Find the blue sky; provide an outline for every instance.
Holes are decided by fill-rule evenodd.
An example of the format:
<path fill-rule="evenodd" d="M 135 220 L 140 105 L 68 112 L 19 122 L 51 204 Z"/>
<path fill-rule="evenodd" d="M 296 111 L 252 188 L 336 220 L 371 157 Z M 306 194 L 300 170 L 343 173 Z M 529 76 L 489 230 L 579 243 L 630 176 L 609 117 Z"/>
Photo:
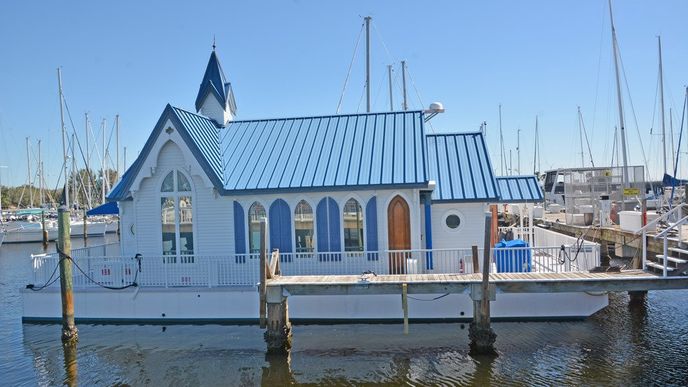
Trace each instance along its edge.
<path fill-rule="evenodd" d="M 534 118 L 539 115 L 542 169 L 581 165 L 576 106 L 582 109 L 596 165 L 609 164 L 617 116 L 607 1 L 465 1 L 353 1 L 332 2 L 308 1 L 195 2 L 145 1 L 4 2 L 0 9 L 0 164 L 10 166 L 0 171 L 3 184 L 18 185 L 26 180 L 25 137 L 30 136 L 35 154 L 37 139 L 42 139 L 48 184 L 55 186 L 61 163 L 56 67 L 62 67 L 64 91 L 79 137 L 84 135 L 84 112 L 89 113 L 96 136 L 105 117 L 109 131 L 116 113 L 121 117 L 121 147 L 127 147 L 127 163 L 131 164 L 167 103 L 191 110 L 215 36 L 224 71 L 235 89 L 239 119 L 335 114 L 364 15 L 372 15 L 372 77 L 373 111 L 388 111 L 386 64 L 395 65 L 395 106 L 401 107 L 399 60 L 406 59 L 411 79 L 409 86 L 410 108 L 418 109 L 440 100 L 448 111 L 433 119 L 429 132 L 474 131 L 487 120 L 487 139 L 499 174 L 498 105 L 502 104 L 502 125 L 507 149 L 513 149 L 513 169 L 517 169 L 516 130 L 521 128 L 521 173 L 532 173 Z M 669 106 L 674 108 L 674 126 L 677 138 L 688 60 L 687 27 L 688 1 L 616 1 L 613 8 L 622 58 L 638 125 L 637 129 L 625 90 L 629 157 L 633 164 L 643 164 L 639 144 L 642 140 L 653 177 L 661 174 L 661 138 L 649 135 L 651 126 L 659 134 L 657 99 L 657 35 L 662 35 L 667 123 Z M 364 44 L 361 40 L 341 110 L 345 113 L 364 112 Z"/>

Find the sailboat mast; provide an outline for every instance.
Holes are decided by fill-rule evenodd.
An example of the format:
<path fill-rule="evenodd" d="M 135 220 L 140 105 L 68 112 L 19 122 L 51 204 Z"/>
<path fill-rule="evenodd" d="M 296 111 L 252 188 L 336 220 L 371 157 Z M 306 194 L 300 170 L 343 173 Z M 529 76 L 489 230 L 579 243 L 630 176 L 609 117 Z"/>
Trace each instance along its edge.
<path fill-rule="evenodd" d="M 393 98 L 393 94 L 392 75 L 392 65 L 388 65 L 388 77 L 389 89 L 389 93 L 390 111 L 394 112 Z"/>
<path fill-rule="evenodd" d="M 618 46 L 612 12 L 611 0 L 609 0 L 609 5 L 611 26 L 615 73 L 617 94 L 619 115 L 619 131 L 622 154 L 623 161 L 622 182 L 622 188 L 626 188 L 629 182 L 628 175 L 628 171 L 626 143 L 625 128 L 623 109 L 623 102 L 621 88 L 619 69 L 618 50 Z"/>
<path fill-rule="evenodd" d="M 401 63 L 402 73 L 402 87 L 403 103 L 402 108 L 404 111 L 408 110 L 407 98 L 406 79 L 406 61 L 402 59 Z"/>
<path fill-rule="evenodd" d="M 669 113 L 669 124 L 670 130 L 670 144 L 672 156 L 672 165 L 674 164 L 677 158 L 676 153 L 674 141 L 673 122 L 672 113 L 672 109 L 670 106 Z"/>
<path fill-rule="evenodd" d="M 30 201 L 30 207 L 33 207 L 33 192 L 31 166 L 30 158 L 29 143 L 29 137 L 26 137 L 25 140 L 26 145 L 27 167 L 27 179 Z"/>
<path fill-rule="evenodd" d="M 78 196 L 78 192 L 76 186 L 77 182 L 76 173 L 76 163 L 74 149 L 75 139 L 75 135 L 76 134 L 72 133 L 71 146 L 71 156 L 72 160 L 71 167 L 72 191 L 75 206 L 79 203 Z"/>
<path fill-rule="evenodd" d="M 364 18 L 366 27 L 366 100 L 367 112 L 371 112 L 371 94 L 370 71 L 370 23 L 372 17 L 368 16 Z"/>
<path fill-rule="evenodd" d="M 39 138 L 38 143 L 38 168 L 39 190 L 39 199 L 38 197 L 39 206 L 42 207 L 43 201 L 43 177 L 42 175 L 43 171 L 42 167 L 43 168 L 41 156 L 41 141 Z"/>
<path fill-rule="evenodd" d="M 521 174 L 521 167 L 520 160 L 521 162 L 520 151 L 520 134 L 521 130 L 519 127 L 517 130 L 517 174 Z"/>
<path fill-rule="evenodd" d="M 578 116 L 579 136 L 580 143 L 581 167 L 585 168 L 584 158 L 583 139 L 582 120 L 580 106 L 578 106 L 577 110 Z"/>
<path fill-rule="evenodd" d="M 663 84 L 663 73 L 661 40 L 661 36 L 657 36 L 658 40 L 659 67 L 660 99 L 661 124 L 662 130 L 663 156 L 663 162 L 664 174 L 667 174 L 667 147 L 665 125 L 664 95 Z"/>
<path fill-rule="evenodd" d="M 503 142 L 502 125 L 502 121 L 501 104 L 499 104 L 499 121 L 500 143 L 500 167 L 501 175 L 504 175 L 504 166 L 505 162 L 504 157 L 504 146 Z"/>
<path fill-rule="evenodd" d="M 534 174 L 538 173 L 537 162 L 539 150 L 539 146 L 538 142 L 539 142 L 538 136 L 539 138 L 538 127 L 538 119 L 536 115 L 535 128 L 535 133 L 534 138 L 535 142 L 534 147 L 533 171 L 533 173 Z"/>
<path fill-rule="evenodd" d="M 60 105 L 60 121 L 62 136 L 63 160 L 63 172 L 65 179 L 65 194 L 64 201 L 65 205 L 68 209 L 70 208 L 69 197 L 69 186 L 67 178 L 67 174 L 68 170 L 67 165 L 67 155 L 66 136 L 66 132 L 64 123 L 63 102 L 63 97 L 61 75 L 61 70 L 58 66 L 57 70 L 58 78 L 59 99 Z"/>
<path fill-rule="evenodd" d="M 105 137 L 106 123 L 106 119 L 103 119 L 102 124 L 102 148 L 101 171 L 101 203 L 105 203 L 105 189 L 106 179 L 105 172 L 106 152 Z"/>
<path fill-rule="evenodd" d="M 116 177 L 117 179 L 122 175 L 120 175 L 119 144 L 119 115 L 117 114 L 115 118 L 116 138 Z"/>
<path fill-rule="evenodd" d="M 89 129 L 89 120 L 88 113 L 85 113 L 85 133 L 86 149 L 85 160 L 86 178 L 87 180 L 85 189 L 86 193 L 86 199 L 88 208 L 93 208 L 92 203 L 92 195 L 91 191 L 92 189 L 91 182 L 90 159 L 89 136 L 90 138 Z"/>

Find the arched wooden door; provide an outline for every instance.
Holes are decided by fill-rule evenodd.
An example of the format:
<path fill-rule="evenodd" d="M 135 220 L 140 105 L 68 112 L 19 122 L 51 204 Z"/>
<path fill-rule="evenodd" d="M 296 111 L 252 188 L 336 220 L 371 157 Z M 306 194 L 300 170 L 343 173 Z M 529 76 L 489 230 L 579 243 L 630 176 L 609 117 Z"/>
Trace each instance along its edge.
<path fill-rule="evenodd" d="M 400 196 L 398 195 L 393 198 L 388 207 L 388 240 L 389 250 L 411 250 L 410 221 L 410 213 L 408 203 Z M 392 252 L 389 256 L 389 266 L 390 274 L 406 274 L 406 260 L 408 253 Z"/>

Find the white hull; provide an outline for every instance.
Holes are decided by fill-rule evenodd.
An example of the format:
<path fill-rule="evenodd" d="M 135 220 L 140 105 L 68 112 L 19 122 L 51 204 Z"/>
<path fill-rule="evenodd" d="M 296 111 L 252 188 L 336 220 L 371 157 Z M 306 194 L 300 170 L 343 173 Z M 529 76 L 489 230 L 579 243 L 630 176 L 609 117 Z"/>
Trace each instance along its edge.
<path fill-rule="evenodd" d="M 107 222 L 86 222 L 86 231 L 88 236 L 102 236 L 106 233 Z M 77 222 L 72 222 L 70 225 L 70 235 L 73 237 L 84 237 L 84 224 L 82 220 Z"/>
<path fill-rule="evenodd" d="M 39 228 L 19 228 L 21 229 L 8 230 L 5 235 L 4 243 L 34 243 L 43 241 L 43 230 Z M 58 232 L 56 228 L 49 228 L 48 231 L 48 237 L 49 241 L 54 241 L 57 237 Z"/>
<path fill-rule="evenodd" d="M 254 288 L 176 288 L 132 288 L 119 291 L 92 289 L 75 291 L 75 317 L 83 321 L 122 322 L 209 322 L 258 322 L 258 291 Z M 293 321 L 326 322 L 399 320 L 403 318 L 400 295 L 358 295 L 354 296 L 289 296 L 289 314 Z M 550 293 L 546 294 L 499 294 L 496 301 L 491 303 L 491 314 L 494 319 L 522 320 L 541 319 L 577 319 L 587 317 L 608 305 L 608 295 L 593 295 L 585 293 Z M 441 295 L 414 295 L 414 299 L 409 298 L 409 318 L 419 320 L 468 320 L 472 318 L 473 303 L 468 295 L 454 294 L 431 301 L 426 301 Z M 39 291 L 23 290 L 24 310 L 23 321 L 59 321 L 61 314 L 59 289 L 52 288 Z"/>
<path fill-rule="evenodd" d="M 119 226 L 119 222 L 117 221 L 111 221 L 106 223 L 106 227 L 105 232 L 108 233 L 116 233 L 118 230 Z"/>

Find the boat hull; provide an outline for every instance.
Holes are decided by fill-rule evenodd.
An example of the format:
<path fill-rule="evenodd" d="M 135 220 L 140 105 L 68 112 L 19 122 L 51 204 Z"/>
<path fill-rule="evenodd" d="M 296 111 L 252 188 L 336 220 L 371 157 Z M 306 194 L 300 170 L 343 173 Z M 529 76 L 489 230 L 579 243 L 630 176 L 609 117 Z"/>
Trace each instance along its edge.
<path fill-rule="evenodd" d="M 21 229 L 6 231 L 5 236 L 4 243 L 38 243 L 43 241 L 43 230 L 39 228 L 24 228 L 26 229 Z M 57 229 L 48 229 L 48 240 L 53 241 L 57 239 L 58 232 Z"/>
<path fill-rule="evenodd" d="M 106 232 L 107 222 L 87 222 L 86 226 L 86 230 L 87 236 L 103 236 Z M 73 237 L 84 237 L 84 222 L 73 222 L 70 226 L 70 235 Z"/>
<path fill-rule="evenodd" d="M 101 289 L 76 290 L 74 295 L 76 319 L 83 322 L 142 323 L 252 323 L 258 322 L 259 310 L 259 297 L 256 288 L 132 288 L 117 291 Z M 349 295 L 345 296 L 289 296 L 289 312 L 292 322 L 328 323 L 349 322 L 372 322 L 397 321 L 403 318 L 400 295 Z M 584 293 L 550 293 L 546 294 L 500 294 L 491 305 L 492 318 L 496 320 L 553 320 L 586 318 L 608 305 L 608 298 L 606 294 L 597 295 Z M 437 295 L 427 294 L 409 298 L 409 318 L 413 321 L 467 321 L 472 319 L 473 302 L 467 294 Z M 61 321 L 60 290 L 52 288 L 41 291 L 23 290 L 24 309 L 23 318 L 24 322 Z"/>

